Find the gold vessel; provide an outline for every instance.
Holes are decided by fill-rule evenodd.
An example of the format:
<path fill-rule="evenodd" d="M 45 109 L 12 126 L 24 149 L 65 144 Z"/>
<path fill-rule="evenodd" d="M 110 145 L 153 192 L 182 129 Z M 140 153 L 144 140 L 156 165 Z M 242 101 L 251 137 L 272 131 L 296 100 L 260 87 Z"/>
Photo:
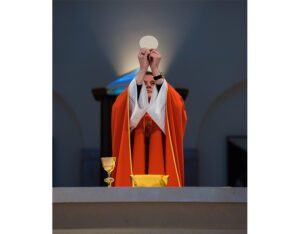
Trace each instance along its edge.
<path fill-rule="evenodd" d="M 144 175 L 130 175 L 133 187 L 166 187 L 168 182 L 169 176 L 170 175 L 160 175 L 150 174 L 146 174 Z"/>
<path fill-rule="evenodd" d="M 111 173 L 112 173 L 115 167 L 116 161 L 116 157 L 101 157 L 101 159 L 102 165 L 105 171 L 107 172 L 108 176 L 108 177 L 103 180 L 109 185 L 106 187 L 111 187 L 111 185 L 114 181 L 114 179 L 115 178 L 111 177 Z"/>

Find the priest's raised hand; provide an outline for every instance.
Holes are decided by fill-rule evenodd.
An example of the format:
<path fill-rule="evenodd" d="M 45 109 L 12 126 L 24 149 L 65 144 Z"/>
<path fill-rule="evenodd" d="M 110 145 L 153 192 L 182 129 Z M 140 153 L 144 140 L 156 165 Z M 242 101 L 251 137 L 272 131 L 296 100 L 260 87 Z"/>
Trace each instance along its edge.
<path fill-rule="evenodd" d="M 140 66 L 139 72 L 129 85 L 117 98 L 112 109 L 112 147 L 113 155 L 117 157 L 116 166 L 114 173 L 115 182 L 112 186 L 131 186 L 132 182 L 129 175 L 146 174 L 169 175 L 169 180 L 167 186 L 172 186 L 179 187 L 184 186 L 184 169 L 183 140 L 187 119 L 186 113 L 183 100 L 173 87 L 167 82 L 161 72 L 159 67 L 162 56 L 157 49 L 140 48 L 138 55 L 138 59 Z M 147 71 L 150 66 L 152 72 Z"/>

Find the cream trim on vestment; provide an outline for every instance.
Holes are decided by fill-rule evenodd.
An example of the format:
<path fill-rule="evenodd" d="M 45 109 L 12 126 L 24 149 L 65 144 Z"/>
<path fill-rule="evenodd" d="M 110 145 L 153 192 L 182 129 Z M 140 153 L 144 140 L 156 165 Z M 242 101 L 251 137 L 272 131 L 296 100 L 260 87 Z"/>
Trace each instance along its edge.
<path fill-rule="evenodd" d="M 151 97 L 150 103 L 148 103 L 148 95 L 146 90 L 146 86 L 143 81 L 139 97 L 139 100 L 137 100 L 137 88 L 136 79 L 134 78 L 130 83 L 128 88 L 130 103 L 130 131 L 132 131 L 138 124 L 142 118 L 145 114 L 147 112 L 165 134 L 165 116 L 166 112 L 165 112 L 167 92 L 167 83 L 165 79 L 158 93 L 156 85 L 154 86 L 153 91 Z"/>

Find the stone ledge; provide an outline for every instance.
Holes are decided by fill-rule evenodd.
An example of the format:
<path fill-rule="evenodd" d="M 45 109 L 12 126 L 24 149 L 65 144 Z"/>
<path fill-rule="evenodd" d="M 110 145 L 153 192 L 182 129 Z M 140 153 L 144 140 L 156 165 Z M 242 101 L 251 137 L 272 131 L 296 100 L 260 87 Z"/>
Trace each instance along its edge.
<path fill-rule="evenodd" d="M 233 203 L 247 203 L 247 188 L 231 187 L 194 187 L 172 188 L 142 188 L 120 187 L 111 188 L 101 187 L 57 187 L 53 189 L 53 203 L 84 203 L 107 202 L 184 202 L 205 202 L 203 203 L 212 202 L 217 203 L 219 202 L 224 203 L 228 202 Z"/>
<path fill-rule="evenodd" d="M 247 188 L 211 187 L 158 188 L 113 188 L 93 187 L 69 188 L 53 188 L 53 228 L 57 234 L 77 230 L 77 233 L 91 233 L 85 231 L 94 229 L 96 233 L 101 233 L 110 230 L 114 233 L 118 233 L 113 231 L 123 229 L 125 233 L 133 231 L 144 230 L 139 233 L 153 233 L 152 230 L 161 230 L 156 233 L 171 233 L 171 230 L 184 229 L 191 230 L 185 233 L 205 233 L 205 230 L 218 230 L 211 233 L 246 233 L 247 229 Z"/>

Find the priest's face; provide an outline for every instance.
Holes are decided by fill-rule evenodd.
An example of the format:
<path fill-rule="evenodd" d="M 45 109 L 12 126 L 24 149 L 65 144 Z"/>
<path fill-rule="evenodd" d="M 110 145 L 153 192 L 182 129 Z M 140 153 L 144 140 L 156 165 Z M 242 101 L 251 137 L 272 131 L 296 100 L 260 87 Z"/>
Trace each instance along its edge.
<path fill-rule="evenodd" d="M 155 80 L 154 80 L 152 75 L 148 74 L 146 74 L 144 78 L 144 83 L 146 87 L 146 92 L 147 90 L 148 97 L 151 97 L 155 83 Z"/>

